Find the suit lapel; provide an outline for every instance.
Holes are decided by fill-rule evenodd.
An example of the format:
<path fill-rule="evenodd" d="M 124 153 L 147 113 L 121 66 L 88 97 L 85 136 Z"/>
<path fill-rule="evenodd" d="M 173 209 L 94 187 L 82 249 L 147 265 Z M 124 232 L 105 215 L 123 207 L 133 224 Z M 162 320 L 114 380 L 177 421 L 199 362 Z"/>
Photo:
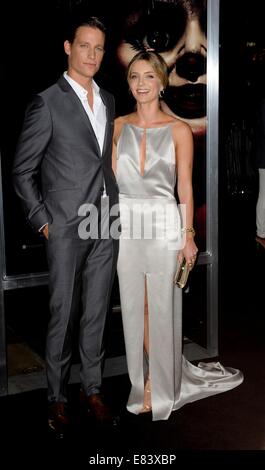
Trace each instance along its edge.
<path fill-rule="evenodd" d="M 100 159 L 101 155 L 101 152 L 96 135 L 92 126 L 89 118 L 79 98 L 65 78 L 61 76 L 57 83 L 63 91 L 67 93 L 67 95 L 72 102 L 74 106 L 74 107 L 78 106 L 80 112 L 80 116 L 85 123 L 94 141 L 98 151 L 99 152 L 97 152 Z M 105 139 L 106 137 L 106 129 L 105 131 Z M 108 115 L 107 117 L 107 123 L 108 121 Z M 104 142 L 104 147 L 105 145 L 105 140 Z M 107 110 L 107 105 L 106 108 Z"/>
<path fill-rule="evenodd" d="M 107 94 L 107 93 L 104 92 L 104 90 L 100 89 L 100 95 L 105 106 L 106 110 L 106 123 L 104 140 L 102 154 L 102 158 L 104 155 L 107 144 L 108 143 L 111 129 L 111 122 L 112 118 L 111 113 L 111 105 L 110 100 Z"/>

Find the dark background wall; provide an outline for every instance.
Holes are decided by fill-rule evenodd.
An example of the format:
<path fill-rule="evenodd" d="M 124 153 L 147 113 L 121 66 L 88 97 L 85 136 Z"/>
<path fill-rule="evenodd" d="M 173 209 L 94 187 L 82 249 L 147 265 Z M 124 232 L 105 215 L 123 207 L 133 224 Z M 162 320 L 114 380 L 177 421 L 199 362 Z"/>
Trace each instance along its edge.
<path fill-rule="evenodd" d="M 59 40 L 60 30 L 59 11 L 56 7 L 57 3 L 48 0 L 35 2 L 14 0 L 5 4 L 5 11 L 1 13 L 1 123 L 1 152 L 3 179 L 4 219 L 5 223 L 7 274 L 19 274 L 46 270 L 46 263 L 42 239 L 33 233 L 31 228 L 27 225 L 19 203 L 14 193 L 11 178 L 11 170 L 17 138 L 20 131 L 26 106 L 33 94 L 45 88 L 58 78 L 59 72 L 63 66 L 62 44 Z"/>
<path fill-rule="evenodd" d="M 235 0 L 229 2 L 221 0 L 220 5 L 220 85 L 219 93 L 220 99 L 220 165 L 221 187 L 222 193 L 231 197 L 236 196 L 244 198 L 252 195 L 255 199 L 257 191 L 257 178 L 255 158 L 255 113 L 257 104 L 261 96 L 264 96 L 265 88 L 265 37 L 263 20 L 264 16 L 264 4 L 256 0 L 250 2 L 245 0 L 241 1 Z"/>

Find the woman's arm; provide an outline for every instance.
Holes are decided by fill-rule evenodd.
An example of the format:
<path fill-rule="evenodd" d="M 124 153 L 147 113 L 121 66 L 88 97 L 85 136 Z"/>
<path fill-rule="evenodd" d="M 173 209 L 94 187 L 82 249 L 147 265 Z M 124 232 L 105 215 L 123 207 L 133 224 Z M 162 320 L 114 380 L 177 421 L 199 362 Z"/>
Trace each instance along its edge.
<path fill-rule="evenodd" d="M 192 178 L 193 160 L 193 136 L 190 127 L 185 123 L 178 121 L 173 130 L 175 143 L 176 155 L 177 188 L 177 191 L 180 204 L 184 206 L 185 214 L 185 227 L 182 228 L 184 237 L 185 244 L 180 254 L 180 258 L 185 257 L 191 269 L 193 266 L 198 249 L 194 241 L 193 222 L 194 209 L 193 198 Z"/>

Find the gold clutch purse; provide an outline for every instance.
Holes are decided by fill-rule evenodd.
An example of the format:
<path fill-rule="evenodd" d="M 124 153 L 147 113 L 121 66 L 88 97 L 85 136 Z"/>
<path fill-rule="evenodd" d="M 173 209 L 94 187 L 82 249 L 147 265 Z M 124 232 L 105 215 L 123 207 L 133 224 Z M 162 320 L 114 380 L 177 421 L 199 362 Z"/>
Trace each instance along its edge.
<path fill-rule="evenodd" d="M 185 286 L 187 282 L 190 270 L 185 258 L 184 257 L 182 261 L 180 264 L 176 273 L 174 277 L 174 281 L 173 281 L 178 287 L 183 289 Z"/>

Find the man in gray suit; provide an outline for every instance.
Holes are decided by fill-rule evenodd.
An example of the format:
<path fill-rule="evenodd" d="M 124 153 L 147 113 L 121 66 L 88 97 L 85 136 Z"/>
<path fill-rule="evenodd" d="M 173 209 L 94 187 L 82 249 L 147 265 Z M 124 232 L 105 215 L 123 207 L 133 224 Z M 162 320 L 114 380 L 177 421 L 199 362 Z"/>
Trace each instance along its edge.
<path fill-rule="evenodd" d="M 48 390 L 48 421 L 50 428 L 62 437 L 68 424 L 67 401 L 67 386 L 69 378 L 72 352 L 72 335 L 76 322 L 80 322 L 79 348 L 81 363 L 80 373 L 83 401 L 90 413 L 101 422 L 113 422 L 111 414 L 101 395 L 101 373 L 103 353 L 102 343 L 105 321 L 118 254 L 118 237 L 110 235 L 111 222 L 117 221 L 118 189 L 111 166 L 111 157 L 114 111 L 114 99 L 112 95 L 97 86 L 93 78 L 100 66 L 104 55 L 105 27 L 98 18 L 91 17 L 75 25 L 64 43 L 64 50 L 68 57 L 68 69 L 57 83 L 36 96 L 28 107 L 16 152 L 13 171 L 15 189 L 23 204 L 27 219 L 36 231 L 40 231 L 45 235 L 49 270 L 50 310 L 51 314 L 47 332 L 46 355 Z M 98 217 L 89 218 L 89 208 L 96 209 Z M 89 230 L 84 230 L 87 219 Z M 79 316 L 80 303 L 83 310 Z M 109 211 L 114 214 L 109 219 Z"/>

